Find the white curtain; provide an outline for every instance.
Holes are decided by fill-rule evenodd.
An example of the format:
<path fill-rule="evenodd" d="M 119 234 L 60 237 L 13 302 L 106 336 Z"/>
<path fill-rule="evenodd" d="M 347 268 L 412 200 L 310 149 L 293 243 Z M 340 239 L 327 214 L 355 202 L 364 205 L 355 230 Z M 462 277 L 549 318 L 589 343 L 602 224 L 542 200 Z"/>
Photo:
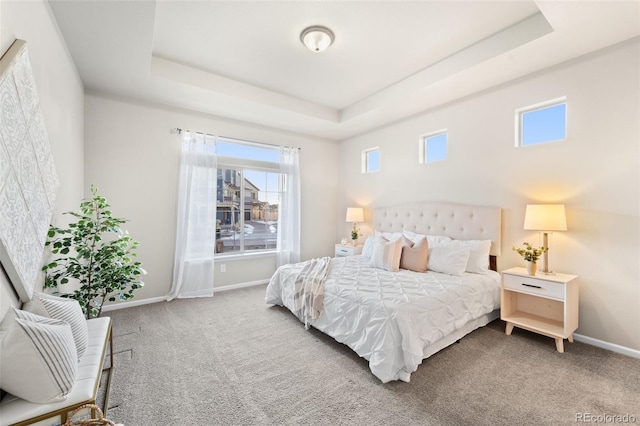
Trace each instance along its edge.
<path fill-rule="evenodd" d="M 280 165 L 280 170 L 282 182 L 282 196 L 279 209 L 278 218 L 278 266 L 290 263 L 300 262 L 300 181 L 298 152 L 298 148 L 286 147 L 281 148 Z"/>
<path fill-rule="evenodd" d="M 182 132 L 182 150 L 179 179 L 175 255 L 172 287 L 166 299 L 213 296 L 216 219 L 217 179 L 217 160 L 215 152 L 215 137 L 191 132 Z"/>

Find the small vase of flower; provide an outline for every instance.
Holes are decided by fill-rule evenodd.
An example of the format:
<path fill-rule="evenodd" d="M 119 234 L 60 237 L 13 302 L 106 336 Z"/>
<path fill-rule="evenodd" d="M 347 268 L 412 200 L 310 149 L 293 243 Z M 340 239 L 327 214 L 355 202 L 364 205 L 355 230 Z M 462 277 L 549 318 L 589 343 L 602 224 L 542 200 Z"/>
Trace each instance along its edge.
<path fill-rule="evenodd" d="M 354 247 L 357 246 L 357 240 L 360 235 L 358 227 L 357 229 L 354 223 L 354 226 L 351 232 L 351 235 L 352 243 Z"/>
<path fill-rule="evenodd" d="M 527 261 L 527 271 L 529 275 L 535 275 L 537 270 L 537 261 L 540 256 L 544 253 L 548 251 L 548 247 L 542 247 L 538 248 L 534 247 L 528 242 L 523 242 L 522 244 L 525 248 L 512 246 L 512 249 L 522 256 L 525 261 Z"/>

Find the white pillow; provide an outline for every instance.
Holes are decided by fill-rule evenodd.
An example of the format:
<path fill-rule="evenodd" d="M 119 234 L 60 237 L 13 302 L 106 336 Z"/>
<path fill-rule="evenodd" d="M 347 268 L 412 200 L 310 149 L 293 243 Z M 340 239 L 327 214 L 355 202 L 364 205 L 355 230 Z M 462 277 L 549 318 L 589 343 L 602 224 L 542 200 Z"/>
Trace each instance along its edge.
<path fill-rule="evenodd" d="M 388 241 L 392 241 L 402 237 L 404 233 L 400 232 L 381 232 L 375 229 L 374 234 L 376 236 L 380 236 L 384 238 Z"/>
<path fill-rule="evenodd" d="M 79 359 L 83 356 L 88 344 L 88 332 L 86 320 L 81 307 L 77 300 L 55 296 L 44 293 L 35 293 L 32 300 L 28 302 L 23 306 L 23 310 L 45 317 L 61 320 L 67 322 L 71 327 Z"/>
<path fill-rule="evenodd" d="M 388 242 L 384 237 L 377 237 L 374 242 L 371 259 L 370 260 L 370 266 L 381 269 L 384 269 L 393 272 L 399 271 L 399 267 L 402 250 L 402 239 L 400 238 Z"/>
<path fill-rule="evenodd" d="M 366 258 L 370 259 L 372 254 L 374 242 L 377 237 L 372 235 L 368 236 L 364 243 L 363 249 L 361 255 Z"/>
<path fill-rule="evenodd" d="M 17 397 L 35 403 L 47 403 L 62 400 L 72 389 L 75 382 L 78 366 L 76 349 L 70 325 L 64 321 L 42 317 L 28 312 L 18 310 L 14 308 L 14 315 L 7 314 L 4 321 L 10 322 L 0 340 L 0 388 Z"/>
<path fill-rule="evenodd" d="M 443 242 L 452 241 L 452 239 L 446 236 L 438 236 L 421 234 L 406 230 L 404 230 L 403 235 L 415 243 L 422 238 L 426 238 L 429 246 L 437 244 Z"/>
<path fill-rule="evenodd" d="M 463 276 L 470 256 L 470 249 L 467 247 L 463 247 L 453 241 L 448 241 L 433 245 L 429 244 L 429 250 L 428 269 L 437 272 L 458 276 Z"/>
<path fill-rule="evenodd" d="M 442 244 L 449 245 L 453 247 L 467 248 L 470 252 L 469 258 L 465 268 L 466 272 L 485 274 L 489 271 L 489 253 L 491 245 L 491 240 L 451 240 L 447 241 L 445 240 L 434 243 L 430 245 L 430 249 Z"/>
<path fill-rule="evenodd" d="M 486 274 L 489 270 L 489 254 L 491 246 L 491 240 L 455 240 L 460 247 L 466 247 L 470 249 L 470 254 L 466 269 L 467 272 L 482 274 Z"/>

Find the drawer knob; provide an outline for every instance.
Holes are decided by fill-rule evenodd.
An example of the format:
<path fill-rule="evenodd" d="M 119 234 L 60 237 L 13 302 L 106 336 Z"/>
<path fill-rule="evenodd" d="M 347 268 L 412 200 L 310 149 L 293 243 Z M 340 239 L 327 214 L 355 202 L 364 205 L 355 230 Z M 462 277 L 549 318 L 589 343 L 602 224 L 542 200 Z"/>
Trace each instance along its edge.
<path fill-rule="evenodd" d="M 542 289 L 542 287 L 540 286 L 524 283 L 521 283 L 521 285 L 528 287 L 530 287 L 538 289 Z"/>

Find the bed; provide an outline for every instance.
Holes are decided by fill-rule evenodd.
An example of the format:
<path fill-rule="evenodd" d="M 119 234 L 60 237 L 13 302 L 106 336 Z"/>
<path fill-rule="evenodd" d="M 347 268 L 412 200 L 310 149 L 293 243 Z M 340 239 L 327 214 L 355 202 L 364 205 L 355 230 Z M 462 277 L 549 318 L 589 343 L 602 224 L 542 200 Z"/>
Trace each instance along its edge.
<path fill-rule="evenodd" d="M 280 267 L 272 277 L 266 291 L 266 303 L 286 307 L 302 321 L 347 345 L 360 356 L 368 360 L 371 372 L 384 383 L 396 380 L 408 382 L 411 374 L 428 357 L 457 341 L 467 334 L 499 317 L 500 289 L 500 277 L 496 270 L 496 258 L 500 253 L 501 208 L 430 202 L 423 202 L 373 209 L 373 225 L 378 241 L 391 241 L 397 239 L 428 239 L 430 262 L 432 257 L 435 269 L 444 271 L 415 272 L 402 269 L 396 272 L 373 266 L 366 242 L 363 255 L 330 259 L 316 259 Z M 481 241 L 486 249 L 476 253 L 487 255 L 482 262 L 487 267 L 474 273 L 468 271 L 474 251 L 463 266 L 464 271 L 452 273 L 446 264 L 436 269 L 436 256 L 443 247 L 468 247 Z M 301 288 L 309 290 L 302 295 Z"/>

